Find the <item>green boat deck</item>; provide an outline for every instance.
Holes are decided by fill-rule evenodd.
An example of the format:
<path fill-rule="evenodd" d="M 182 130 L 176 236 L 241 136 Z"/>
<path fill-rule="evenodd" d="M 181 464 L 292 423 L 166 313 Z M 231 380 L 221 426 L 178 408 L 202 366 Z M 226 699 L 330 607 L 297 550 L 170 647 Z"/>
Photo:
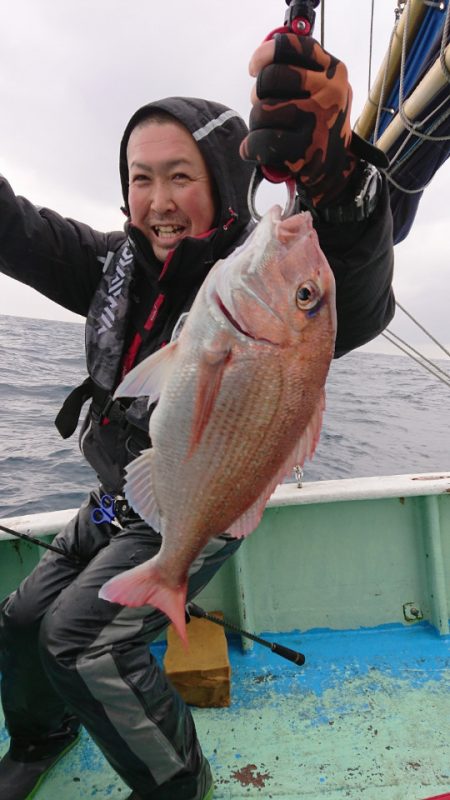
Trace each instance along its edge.
<path fill-rule="evenodd" d="M 410 626 L 392 625 L 357 631 L 315 631 L 304 634 L 279 634 L 268 638 L 305 653 L 306 665 L 299 667 L 256 645 L 252 651 L 243 652 L 238 638 L 228 639 L 232 669 L 232 702 L 228 709 L 192 709 L 200 740 L 215 776 L 215 800 L 247 800 L 255 798 L 326 800 L 420 800 L 450 792 L 450 746 L 448 733 L 450 716 L 450 637 L 441 637 L 425 622 Z M 37 793 L 34 800 L 85 800 L 89 798 L 123 800 L 129 791 L 111 769 L 85 731 L 79 743 L 54 769 Z M 160 659 L 166 645 L 159 643 L 152 649 Z M 0 743 L 6 749 L 8 736 L 2 727 Z"/>
<path fill-rule="evenodd" d="M 202 747 L 211 763 L 216 783 L 215 800 L 246 800 L 250 798 L 329 800 L 425 800 L 438 796 L 450 798 L 450 473 L 378 477 L 307 484 L 300 490 L 294 485 L 281 485 L 270 501 L 259 527 L 198 597 L 198 604 L 207 610 L 218 610 L 242 628 L 267 637 L 306 654 L 306 665 L 299 667 L 256 645 L 244 651 L 238 638 L 228 639 L 232 667 L 231 706 L 225 709 L 193 709 Z M 35 796 L 35 800 L 124 799 L 129 792 L 84 732 L 81 741 L 57 767 Z M 36 547 L 5 534 L 0 535 L 0 585 L 2 597 L 15 588 L 40 557 Z M 66 511 L 2 521 L 6 526 L 50 539 L 75 512 Z M 5 728 L 0 730 L 0 748 L 8 748 Z M 152 648 L 160 658 L 165 646 L 162 641 Z"/>

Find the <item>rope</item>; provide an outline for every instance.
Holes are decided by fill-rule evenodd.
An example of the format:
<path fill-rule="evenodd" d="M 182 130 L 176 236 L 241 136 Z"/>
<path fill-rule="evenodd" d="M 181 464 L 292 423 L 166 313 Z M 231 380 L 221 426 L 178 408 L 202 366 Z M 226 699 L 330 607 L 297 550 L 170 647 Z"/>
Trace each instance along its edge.
<path fill-rule="evenodd" d="M 440 59 L 441 68 L 448 82 L 450 83 L 450 71 L 447 66 L 445 56 L 445 49 L 448 39 L 449 28 L 450 20 L 450 3 L 449 3 L 446 14 L 446 17 L 444 23 L 443 34 L 441 42 Z"/>
<path fill-rule="evenodd" d="M 388 328 L 382 334 L 388 341 L 437 378 L 442 382 L 450 387 L 450 374 L 443 369 L 437 364 L 422 353 L 414 348 L 399 336 Z M 422 331 L 448 356 L 450 356 L 450 351 L 443 346 L 424 326 L 420 324 L 416 318 L 409 312 L 397 301 L 396 306 Z"/>
<path fill-rule="evenodd" d="M 321 7 L 321 45 L 324 49 L 325 43 L 325 0 L 322 0 Z"/>
<path fill-rule="evenodd" d="M 383 170 L 386 177 L 395 187 L 407 194 L 414 194 L 424 191 L 429 182 L 420 188 L 410 189 L 403 187 L 394 180 L 391 173 L 398 169 L 403 161 L 411 155 L 412 150 L 418 150 L 424 141 L 448 141 L 450 136 L 439 137 L 430 135 L 450 116 L 450 109 L 446 110 L 436 120 L 436 115 L 448 103 L 448 96 L 425 118 L 418 123 L 411 123 L 404 112 L 404 84 L 406 57 L 406 45 L 408 37 L 411 4 L 404 0 L 398 0 L 395 10 L 395 24 L 390 39 L 380 95 L 373 137 L 374 145 L 377 142 L 381 113 L 394 110 L 383 107 L 386 91 L 387 76 L 389 69 L 393 44 L 401 14 L 406 10 L 405 26 L 403 31 L 399 88 L 399 115 L 409 134 L 401 144 L 392 159 L 388 170 Z M 382 334 L 388 341 L 445 384 L 450 387 L 450 375 L 438 365 L 388 328 Z M 445 49 L 450 27 L 450 2 L 448 3 L 444 24 L 440 52 L 440 62 L 446 78 L 450 83 L 450 72 L 445 63 Z M 450 352 L 405 309 L 398 301 L 398 307 L 449 357 Z M 374 9 L 374 0 L 372 0 L 370 29 L 369 68 L 369 103 L 376 104 L 370 97 L 373 39 Z M 424 0 L 425 4 L 444 10 L 445 3 Z M 411 147 L 400 162 L 399 157 L 413 137 L 416 137 Z M 426 132 L 422 129 L 433 119 Z"/>
<path fill-rule="evenodd" d="M 404 140 L 404 141 L 392 158 L 390 166 L 390 172 L 387 170 L 382 170 L 389 182 L 403 193 L 412 195 L 423 192 L 431 182 L 432 177 L 428 182 L 417 188 L 413 189 L 407 188 L 396 182 L 392 176 L 392 173 L 401 168 L 401 167 L 405 160 L 409 158 L 414 151 L 418 151 L 423 142 L 424 141 L 416 141 L 401 160 L 398 156 L 406 146 L 411 137 L 411 135 Z M 450 107 L 449 110 L 438 119 L 430 129 L 434 130 L 450 116 Z"/>
<path fill-rule="evenodd" d="M 388 329 L 382 333 L 382 336 L 404 353 L 439 380 L 446 385 L 450 387 L 450 376 L 439 368 L 436 364 L 420 353 L 405 342 L 406 347 L 403 347 L 395 340 L 401 338 L 396 336 L 393 332 Z M 412 354 L 413 352 L 418 354 L 421 358 L 417 358 Z M 447 376 L 448 380 L 440 375 L 440 372 Z M 427 363 L 434 367 L 427 366 Z"/>
<path fill-rule="evenodd" d="M 414 324 L 422 330 L 447 356 L 450 356 L 450 352 L 434 337 L 429 332 L 426 328 L 421 325 L 397 300 L 396 306 L 402 310 L 404 314 L 408 316 Z"/>
<path fill-rule="evenodd" d="M 375 0 L 372 0 L 371 7 L 370 29 L 369 40 L 369 58 L 368 81 L 368 94 L 370 97 L 371 81 L 372 64 L 373 52 L 373 42 L 374 20 L 374 8 Z"/>
<path fill-rule="evenodd" d="M 420 193 L 424 191 L 431 182 L 431 180 L 423 186 L 419 188 L 414 189 L 410 189 L 403 186 L 393 179 L 388 171 L 383 171 L 388 181 L 397 189 L 405 194 L 409 194 L 412 195 Z"/>
<path fill-rule="evenodd" d="M 404 83 L 406 59 L 406 47 L 409 31 L 411 3 L 406 6 L 406 13 L 404 30 L 402 42 L 401 63 L 399 81 L 399 115 L 405 128 L 413 134 L 421 139 L 428 141 L 450 141 L 450 136 L 437 137 L 424 133 L 420 130 L 424 125 L 426 121 L 412 122 L 407 116 L 404 109 L 405 102 L 404 97 Z M 446 78 L 450 83 L 450 73 L 447 68 L 445 62 L 445 44 L 448 31 L 450 16 L 450 2 L 446 12 L 440 52 L 440 63 Z"/>
<path fill-rule="evenodd" d="M 400 7 L 398 5 L 395 11 L 396 21 L 390 37 L 385 71 L 383 77 L 382 85 L 380 93 L 380 97 L 378 103 L 378 107 L 373 137 L 373 143 L 376 144 L 378 137 L 378 133 L 382 111 L 386 111 L 394 114 L 394 109 L 384 108 L 384 98 L 385 100 L 387 76 L 391 59 L 392 47 L 400 15 Z M 370 101 L 370 94 L 369 99 Z"/>
<path fill-rule="evenodd" d="M 413 138 L 413 134 L 409 133 L 401 144 L 400 144 L 398 149 L 391 159 L 391 165 L 393 170 L 398 169 L 401 165 L 411 154 L 415 150 L 423 143 L 423 137 L 416 137 L 413 142 L 410 148 L 403 158 L 402 160 L 398 158 L 407 145 Z M 430 125 L 427 132 L 430 133 L 437 129 L 450 115 L 450 107 L 448 110 L 441 114 L 441 116 Z M 428 122 L 442 108 L 449 102 L 447 97 L 441 101 L 441 103 L 423 120 L 424 124 Z"/>

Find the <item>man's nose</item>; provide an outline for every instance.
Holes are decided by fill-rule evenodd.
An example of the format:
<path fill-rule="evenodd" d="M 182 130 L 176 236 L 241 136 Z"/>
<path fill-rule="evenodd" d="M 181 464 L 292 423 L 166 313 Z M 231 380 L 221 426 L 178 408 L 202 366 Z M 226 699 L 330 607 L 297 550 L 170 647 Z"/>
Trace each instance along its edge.
<path fill-rule="evenodd" d="M 164 181 L 155 181 L 152 186 L 150 202 L 152 210 L 159 214 L 163 214 L 169 211 L 175 210 L 176 206 L 172 193 L 170 185 Z"/>

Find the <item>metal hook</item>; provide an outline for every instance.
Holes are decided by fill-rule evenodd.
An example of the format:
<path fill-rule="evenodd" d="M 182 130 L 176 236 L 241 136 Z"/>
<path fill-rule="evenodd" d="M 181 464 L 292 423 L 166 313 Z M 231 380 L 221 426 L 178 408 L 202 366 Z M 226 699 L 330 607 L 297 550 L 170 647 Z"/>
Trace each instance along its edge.
<path fill-rule="evenodd" d="M 248 198 L 248 207 L 251 215 L 254 221 L 258 222 L 262 219 L 261 215 L 257 212 L 255 205 L 255 199 L 257 191 L 264 177 L 259 167 L 256 167 L 252 174 L 249 186 L 247 200 Z M 296 199 L 296 183 L 294 178 L 289 178 L 284 181 L 285 182 L 288 195 L 282 215 L 282 219 L 286 218 L 292 215 L 295 209 Z"/>
<path fill-rule="evenodd" d="M 298 464 L 294 466 L 293 470 L 295 478 L 297 482 L 297 488 L 301 489 L 303 485 L 303 480 L 304 472 L 302 468 L 299 464 Z"/>

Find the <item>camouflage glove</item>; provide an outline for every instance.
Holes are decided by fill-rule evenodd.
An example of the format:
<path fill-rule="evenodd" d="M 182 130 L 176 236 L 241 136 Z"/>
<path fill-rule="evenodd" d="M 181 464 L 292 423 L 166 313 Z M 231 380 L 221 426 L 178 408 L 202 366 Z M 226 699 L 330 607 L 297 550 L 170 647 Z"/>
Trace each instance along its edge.
<path fill-rule="evenodd" d="M 243 159 L 258 162 L 268 180 L 277 181 L 294 174 L 311 202 L 316 206 L 322 199 L 327 204 L 343 191 L 358 160 L 348 149 L 352 135 L 350 121 L 352 93 L 345 65 L 328 53 L 311 37 L 302 37 L 289 33 L 277 33 L 274 38 L 263 43 L 255 52 L 250 64 L 250 73 L 258 78 L 252 94 L 253 107 L 250 117 L 250 133 L 241 144 L 240 153 Z"/>

